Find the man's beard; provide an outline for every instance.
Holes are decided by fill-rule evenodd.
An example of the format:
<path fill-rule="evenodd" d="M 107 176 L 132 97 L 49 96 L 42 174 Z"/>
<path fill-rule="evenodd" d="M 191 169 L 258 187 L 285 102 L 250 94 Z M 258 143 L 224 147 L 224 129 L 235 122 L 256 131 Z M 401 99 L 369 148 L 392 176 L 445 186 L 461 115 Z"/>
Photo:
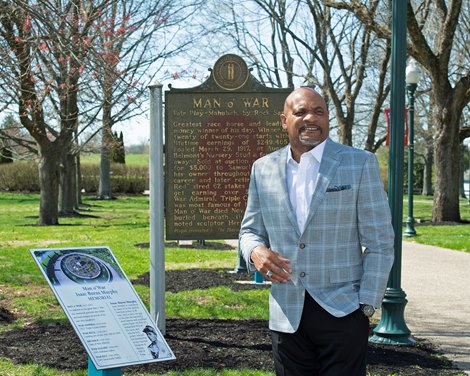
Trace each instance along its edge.
<path fill-rule="evenodd" d="M 319 140 L 303 140 L 299 135 L 299 141 L 302 145 L 307 146 L 314 146 L 314 147 L 318 145 L 323 141 Z"/>

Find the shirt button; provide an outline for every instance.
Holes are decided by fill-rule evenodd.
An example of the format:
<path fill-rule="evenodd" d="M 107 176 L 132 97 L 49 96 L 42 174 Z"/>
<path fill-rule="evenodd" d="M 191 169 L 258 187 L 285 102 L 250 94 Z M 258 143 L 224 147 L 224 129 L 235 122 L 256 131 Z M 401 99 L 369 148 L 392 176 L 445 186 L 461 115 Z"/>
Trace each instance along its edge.
<path fill-rule="evenodd" d="M 300 243 L 299 246 L 300 249 L 304 249 L 305 248 L 305 244 L 304 243 Z"/>
<path fill-rule="evenodd" d="M 306 273 L 305 272 L 301 272 L 300 275 L 300 277 L 305 277 Z"/>

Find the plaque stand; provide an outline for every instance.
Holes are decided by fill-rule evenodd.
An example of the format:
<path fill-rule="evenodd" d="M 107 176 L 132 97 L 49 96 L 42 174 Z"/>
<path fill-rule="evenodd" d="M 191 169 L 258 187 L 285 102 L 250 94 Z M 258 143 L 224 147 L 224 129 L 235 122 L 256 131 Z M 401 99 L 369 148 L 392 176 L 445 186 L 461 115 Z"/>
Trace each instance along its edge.
<path fill-rule="evenodd" d="M 237 264 L 233 272 L 236 273 L 238 273 L 247 272 L 248 270 L 245 259 L 243 257 L 240 251 L 240 248 L 238 248 L 237 263 Z"/>
<path fill-rule="evenodd" d="M 97 370 L 95 366 L 90 357 L 88 357 L 88 376 L 122 376 L 122 369 L 120 368 L 116 368 L 101 370 Z"/>
<path fill-rule="evenodd" d="M 264 279 L 262 274 L 258 271 L 254 272 L 254 284 L 266 284 L 266 281 Z"/>

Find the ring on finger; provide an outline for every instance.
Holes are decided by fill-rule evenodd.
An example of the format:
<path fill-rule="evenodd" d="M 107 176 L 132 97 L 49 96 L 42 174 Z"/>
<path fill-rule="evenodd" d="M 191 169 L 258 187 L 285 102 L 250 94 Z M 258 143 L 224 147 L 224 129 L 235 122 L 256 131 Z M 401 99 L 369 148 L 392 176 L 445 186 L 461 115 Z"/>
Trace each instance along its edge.
<path fill-rule="evenodd" d="M 269 269 L 266 273 L 266 277 L 267 277 L 269 278 L 273 276 L 273 272 L 270 270 Z"/>

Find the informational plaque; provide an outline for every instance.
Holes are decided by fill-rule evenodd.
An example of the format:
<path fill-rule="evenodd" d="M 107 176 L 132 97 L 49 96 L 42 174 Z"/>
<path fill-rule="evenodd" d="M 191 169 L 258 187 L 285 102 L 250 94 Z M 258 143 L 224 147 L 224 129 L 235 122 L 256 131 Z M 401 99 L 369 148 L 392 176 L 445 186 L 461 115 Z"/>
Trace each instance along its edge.
<path fill-rule="evenodd" d="M 226 55 L 218 59 L 208 80 L 199 87 L 188 89 L 171 89 L 165 93 L 165 126 L 166 238 L 175 240 L 192 239 L 233 239 L 238 238 L 240 223 L 245 210 L 250 172 L 253 162 L 265 154 L 284 146 L 288 143 L 287 136 L 280 123 L 280 115 L 283 111 L 284 101 L 290 90 L 268 88 L 260 84 L 250 73 L 244 60 L 235 55 Z"/>
<path fill-rule="evenodd" d="M 174 355 L 150 316 L 144 305 L 122 270 L 109 247 L 85 247 L 87 248 L 35 249 L 29 250 L 46 279 L 95 366 L 97 370 L 175 359 Z"/>

